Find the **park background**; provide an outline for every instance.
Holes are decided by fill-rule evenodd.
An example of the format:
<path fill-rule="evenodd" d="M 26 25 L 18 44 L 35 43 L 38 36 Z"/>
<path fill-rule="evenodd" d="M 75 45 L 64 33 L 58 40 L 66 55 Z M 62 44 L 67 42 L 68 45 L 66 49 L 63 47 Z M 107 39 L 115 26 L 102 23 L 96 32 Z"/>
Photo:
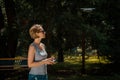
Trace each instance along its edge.
<path fill-rule="evenodd" d="M 54 55 L 56 58 L 56 64 L 54 65 L 48 66 L 49 80 L 105 80 L 120 80 L 120 71 L 119 67 L 120 61 L 120 21 L 120 0 L 0 0 L 0 58 L 27 58 L 27 53 L 28 47 L 32 40 L 29 35 L 29 28 L 34 24 L 42 24 L 46 32 L 46 39 L 43 40 L 44 44 L 45 42 L 47 53 L 48 51 L 49 56 Z M 12 72 L 7 70 L 1 70 L 0 74 L 4 76 L 0 76 L 3 80 L 27 80 L 27 78 L 28 70 L 24 69 L 19 69 L 17 70 L 13 70 Z"/>

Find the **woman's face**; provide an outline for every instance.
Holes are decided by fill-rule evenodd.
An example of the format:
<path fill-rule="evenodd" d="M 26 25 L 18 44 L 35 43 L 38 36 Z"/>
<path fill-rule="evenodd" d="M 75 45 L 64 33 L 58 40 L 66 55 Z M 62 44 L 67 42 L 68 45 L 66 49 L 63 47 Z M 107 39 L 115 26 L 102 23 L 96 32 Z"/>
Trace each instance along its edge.
<path fill-rule="evenodd" d="M 46 36 L 45 35 L 46 33 L 42 27 L 39 28 L 41 28 L 39 33 L 38 34 L 39 37 L 41 38 L 45 38 Z"/>

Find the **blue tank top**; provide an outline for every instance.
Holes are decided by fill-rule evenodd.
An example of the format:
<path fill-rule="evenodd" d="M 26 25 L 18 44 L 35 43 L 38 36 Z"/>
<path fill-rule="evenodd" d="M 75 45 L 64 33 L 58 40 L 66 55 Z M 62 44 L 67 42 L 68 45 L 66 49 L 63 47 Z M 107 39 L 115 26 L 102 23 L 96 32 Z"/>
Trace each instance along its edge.
<path fill-rule="evenodd" d="M 36 51 L 34 59 L 35 62 L 43 60 L 47 58 L 47 53 L 45 49 L 44 48 L 41 50 L 39 49 L 39 45 L 38 45 L 33 42 L 32 44 L 31 42 L 31 46 L 35 46 L 34 47 Z M 45 64 L 43 65 L 41 65 L 37 67 L 32 67 L 30 70 L 29 74 L 38 75 L 46 75 L 47 73 L 47 65 Z"/>

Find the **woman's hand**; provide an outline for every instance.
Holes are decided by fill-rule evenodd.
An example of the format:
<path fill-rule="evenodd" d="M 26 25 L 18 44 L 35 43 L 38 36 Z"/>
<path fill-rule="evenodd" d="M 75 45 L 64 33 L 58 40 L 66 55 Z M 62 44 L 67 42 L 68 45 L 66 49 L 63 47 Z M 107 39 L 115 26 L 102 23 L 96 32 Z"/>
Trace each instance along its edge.
<path fill-rule="evenodd" d="M 53 58 L 48 58 L 44 60 L 41 61 L 45 64 L 51 65 L 56 63 L 51 59 Z"/>
<path fill-rule="evenodd" d="M 54 62 L 56 61 L 55 57 L 53 56 L 49 57 L 51 58 L 47 58 Z"/>

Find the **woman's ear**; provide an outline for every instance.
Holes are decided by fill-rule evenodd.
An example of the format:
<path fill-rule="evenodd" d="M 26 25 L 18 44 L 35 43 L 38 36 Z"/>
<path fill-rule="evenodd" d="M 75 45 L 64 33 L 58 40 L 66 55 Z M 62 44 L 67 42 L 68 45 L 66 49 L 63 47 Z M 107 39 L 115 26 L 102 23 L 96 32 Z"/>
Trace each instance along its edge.
<path fill-rule="evenodd" d="M 39 33 L 35 33 L 37 38 L 39 38 L 40 37 Z"/>
<path fill-rule="evenodd" d="M 35 34 L 38 36 L 39 33 L 36 32 Z"/>

